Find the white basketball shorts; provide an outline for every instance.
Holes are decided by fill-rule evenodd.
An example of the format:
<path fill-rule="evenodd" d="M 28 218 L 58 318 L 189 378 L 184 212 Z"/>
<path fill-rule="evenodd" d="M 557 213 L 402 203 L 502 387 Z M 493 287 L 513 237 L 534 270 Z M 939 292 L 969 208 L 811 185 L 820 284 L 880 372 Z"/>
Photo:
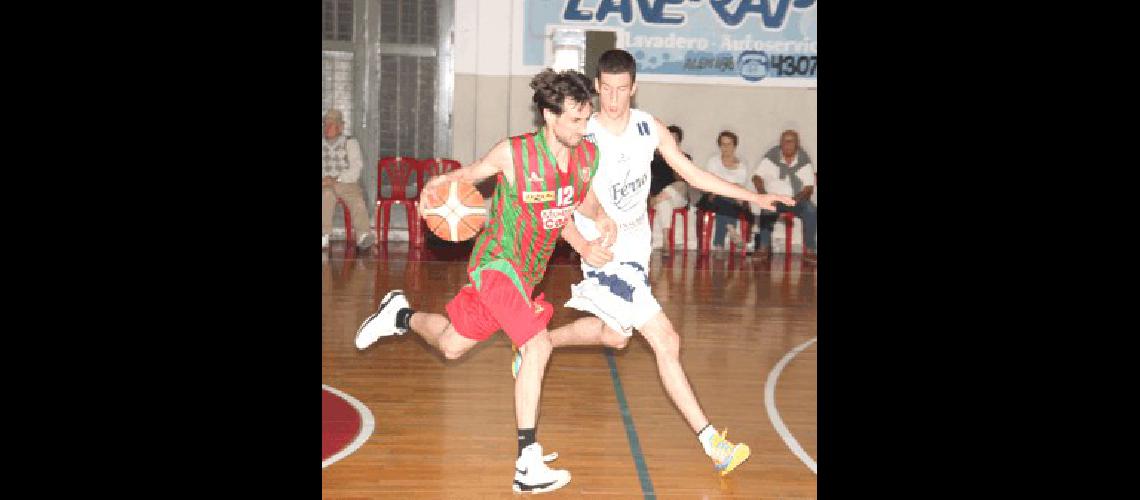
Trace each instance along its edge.
<path fill-rule="evenodd" d="M 640 329 L 662 309 L 652 294 L 647 274 L 647 269 L 637 262 L 620 262 L 612 261 L 600 269 L 584 271 L 584 279 L 579 283 L 572 286 L 572 298 L 566 302 L 565 306 L 591 313 L 602 320 L 611 328 L 627 336 L 631 336 L 634 328 Z"/>

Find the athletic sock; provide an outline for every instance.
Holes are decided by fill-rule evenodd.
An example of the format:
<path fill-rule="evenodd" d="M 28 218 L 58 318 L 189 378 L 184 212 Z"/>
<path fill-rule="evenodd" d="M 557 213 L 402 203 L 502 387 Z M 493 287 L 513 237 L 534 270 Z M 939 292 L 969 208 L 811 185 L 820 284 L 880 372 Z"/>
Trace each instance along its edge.
<path fill-rule="evenodd" d="M 717 435 L 716 430 L 710 423 L 703 428 L 698 434 L 698 439 L 707 455 L 712 456 L 712 438 Z"/>
<path fill-rule="evenodd" d="M 416 312 L 410 308 L 402 308 L 397 312 L 396 317 L 395 323 L 396 327 L 401 329 L 406 330 L 410 329 L 410 317 Z"/>
<path fill-rule="evenodd" d="M 518 429 L 518 455 L 521 456 L 521 453 L 524 448 L 536 442 L 536 428 L 532 428 L 528 429 Z"/>

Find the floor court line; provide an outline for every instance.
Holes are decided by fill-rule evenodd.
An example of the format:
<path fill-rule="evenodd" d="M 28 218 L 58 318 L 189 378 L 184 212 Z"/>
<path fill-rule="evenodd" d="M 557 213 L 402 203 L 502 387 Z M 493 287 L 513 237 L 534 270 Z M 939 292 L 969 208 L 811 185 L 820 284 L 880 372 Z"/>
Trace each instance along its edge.
<path fill-rule="evenodd" d="M 324 389 L 342 398 L 355 408 L 360 413 L 361 419 L 361 430 L 350 444 L 332 456 L 322 462 L 322 469 L 326 468 L 333 463 L 347 456 L 355 451 L 363 445 L 373 433 L 375 422 L 372 413 L 365 405 L 355 398 L 350 395 L 325 384 L 322 385 Z"/>
<path fill-rule="evenodd" d="M 817 338 L 813 338 L 789 351 L 773 368 L 770 372 L 765 386 L 764 395 L 765 404 L 769 418 L 777 432 L 789 448 L 813 473 L 817 473 L 816 461 L 806 453 L 785 425 L 776 408 L 774 395 L 776 383 L 782 370 L 791 360 L 802 351 L 816 342 Z"/>
<path fill-rule="evenodd" d="M 630 448 L 637 470 L 644 498 L 648 499 L 656 497 L 653 487 L 641 450 L 639 441 L 625 397 L 617 370 L 612 348 L 605 348 L 605 355 L 609 366 L 611 377 L 628 439 Z"/>

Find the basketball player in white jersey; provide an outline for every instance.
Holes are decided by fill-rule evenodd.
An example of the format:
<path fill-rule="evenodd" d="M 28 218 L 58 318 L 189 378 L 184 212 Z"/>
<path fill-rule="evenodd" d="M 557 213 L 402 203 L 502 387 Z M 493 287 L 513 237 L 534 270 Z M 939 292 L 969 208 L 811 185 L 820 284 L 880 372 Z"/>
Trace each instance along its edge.
<path fill-rule="evenodd" d="M 635 328 L 645 337 L 655 354 L 662 383 L 721 475 L 729 473 L 749 457 L 748 445 L 731 443 L 710 424 L 694 395 L 679 360 L 679 337 L 649 289 L 648 264 L 651 252 L 651 235 L 647 211 L 647 199 L 650 186 L 650 166 L 655 148 L 659 150 L 669 165 L 694 188 L 774 209 L 774 202 L 795 203 L 789 196 L 756 194 L 702 170 L 685 157 L 664 124 L 646 112 L 629 107 L 636 90 L 634 58 L 627 52 L 616 48 L 600 55 L 595 86 L 599 93 L 599 110 L 587 122 L 587 134 L 598 146 L 601 161 L 592 185 L 599 204 L 618 225 L 617 237 L 612 247 L 612 260 L 598 269 L 582 261 L 584 281 L 572 286 L 572 298 L 564 305 L 594 314 L 580 319 L 550 332 L 553 347 L 600 344 L 624 349 Z M 599 234 L 591 220 L 575 212 L 576 228 L 569 227 L 562 235 L 575 246 L 597 238 Z"/>

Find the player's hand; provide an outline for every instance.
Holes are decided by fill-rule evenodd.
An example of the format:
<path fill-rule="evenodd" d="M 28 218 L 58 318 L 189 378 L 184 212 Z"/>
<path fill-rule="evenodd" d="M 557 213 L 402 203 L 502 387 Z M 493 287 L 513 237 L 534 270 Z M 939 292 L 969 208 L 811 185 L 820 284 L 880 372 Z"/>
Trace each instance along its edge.
<path fill-rule="evenodd" d="M 616 240 L 617 236 L 617 225 L 611 218 L 605 215 L 602 210 L 599 210 L 599 215 L 595 223 L 595 225 L 600 234 L 600 244 L 607 248 L 612 247 Z"/>
<path fill-rule="evenodd" d="M 438 206 L 445 202 L 445 200 L 438 197 L 436 192 L 439 186 L 444 185 L 450 181 L 449 175 L 440 175 L 432 178 L 425 184 L 421 193 L 421 205 L 426 204 L 428 206 Z"/>
<path fill-rule="evenodd" d="M 595 268 L 600 268 L 612 260 L 613 254 L 606 245 L 603 245 L 603 238 L 599 238 L 589 242 L 584 252 L 581 253 L 582 259 Z"/>
<path fill-rule="evenodd" d="M 754 194 L 753 197 L 750 201 L 755 203 L 762 209 L 774 211 L 776 210 L 775 203 L 782 203 L 790 207 L 796 205 L 795 199 L 791 197 L 783 195 L 765 194 Z"/>

